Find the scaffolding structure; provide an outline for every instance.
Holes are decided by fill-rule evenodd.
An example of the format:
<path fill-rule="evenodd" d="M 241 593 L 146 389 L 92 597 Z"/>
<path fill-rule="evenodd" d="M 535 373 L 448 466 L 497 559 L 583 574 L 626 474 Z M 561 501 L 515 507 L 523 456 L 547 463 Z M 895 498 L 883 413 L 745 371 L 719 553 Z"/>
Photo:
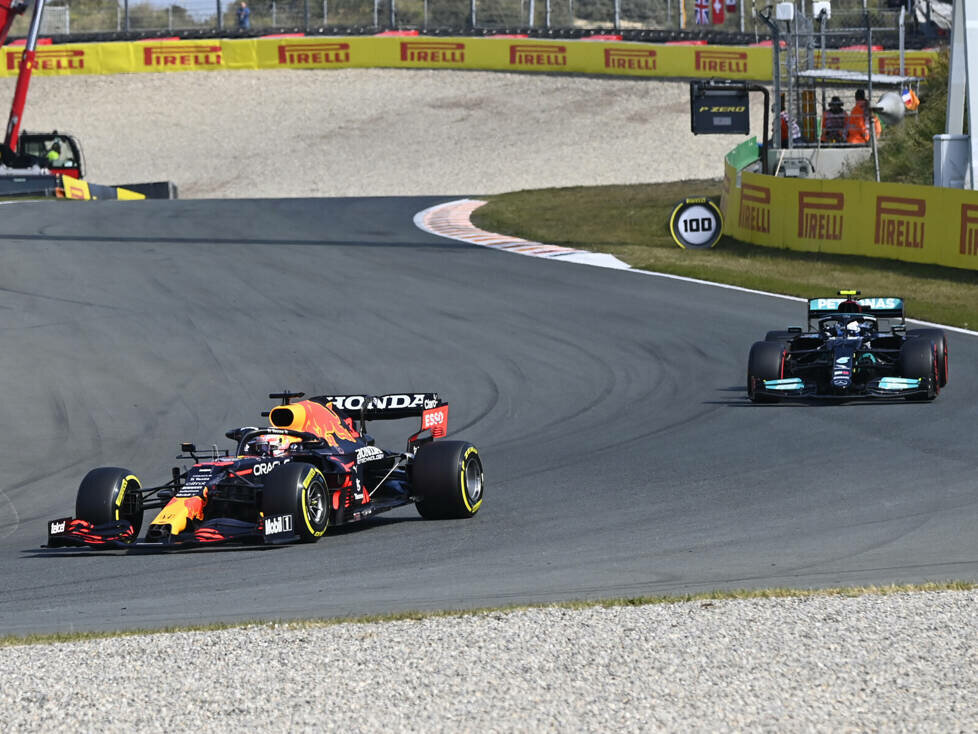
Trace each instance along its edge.
<path fill-rule="evenodd" d="M 772 145 L 767 153 L 773 171 L 780 175 L 822 177 L 834 177 L 849 164 L 876 155 L 876 131 L 871 116 L 881 112 L 890 123 L 897 122 L 906 111 L 901 103 L 896 110 L 891 100 L 876 99 L 880 92 L 895 91 L 902 94 L 910 89 L 916 97 L 921 77 L 908 72 L 905 54 L 905 32 L 907 17 L 902 9 L 898 15 L 897 26 L 886 35 L 898 38 L 899 58 L 896 65 L 891 59 L 885 69 L 879 69 L 873 54 L 883 49 L 874 43 L 874 33 L 879 34 L 879 29 L 873 27 L 869 13 L 864 13 L 862 27 L 832 26 L 830 2 L 782 2 L 757 15 L 771 30 L 774 78 Z M 845 110 L 853 109 L 859 89 L 867 100 L 865 115 L 870 139 L 862 144 L 826 140 L 821 127 L 830 98 L 844 99 Z M 839 39 L 848 39 L 848 45 L 840 45 Z"/>

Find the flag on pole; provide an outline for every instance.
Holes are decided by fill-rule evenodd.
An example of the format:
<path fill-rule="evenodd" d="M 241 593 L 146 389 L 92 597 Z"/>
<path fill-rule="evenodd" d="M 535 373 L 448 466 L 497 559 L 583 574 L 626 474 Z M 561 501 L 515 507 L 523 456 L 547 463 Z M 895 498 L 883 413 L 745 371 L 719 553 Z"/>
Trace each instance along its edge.
<path fill-rule="evenodd" d="M 726 0 L 726 13 L 736 13 L 738 9 L 737 0 Z"/>
<path fill-rule="evenodd" d="M 695 0 L 696 20 L 696 24 L 710 24 L 710 6 L 711 0 Z"/>
<path fill-rule="evenodd" d="M 724 0 L 713 0 L 712 5 L 712 11 L 713 9 L 712 18 L 713 24 L 723 24 L 725 20 Z"/>

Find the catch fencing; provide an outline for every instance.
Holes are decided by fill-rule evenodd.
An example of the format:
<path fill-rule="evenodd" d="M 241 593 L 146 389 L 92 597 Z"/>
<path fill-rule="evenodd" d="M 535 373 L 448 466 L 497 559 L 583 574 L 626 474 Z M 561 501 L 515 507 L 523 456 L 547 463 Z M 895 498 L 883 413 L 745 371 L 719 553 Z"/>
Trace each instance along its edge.
<path fill-rule="evenodd" d="M 390 30 L 416 29 L 425 32 L 438 29 L 469 30 L 559 30 L 604 29 L 739 33 L 753 35 L 756 42 L 770 37 L 767 26 L 757 18 L 767 5 L 753 0 L 620 0 L 248 0 L 248 29 L 239 29 L 238 12 L 241 0 L 190 0 L 168 3 L 163 0 L 106 2 L 102 0 L 57 0 L 46 9 L 45 34 L 90 34 L 95 33 L 213 31 L 223 33 L 267 31 L 287 29 L 306 32 L 328 28 Z M 872 12 L 872 22 L 881 30 L 896 31 L 899 13 L 877 0 L 870 4 L 883 7 Z M 836 0 L 837 12 L 845 25 L 862 0 Z M 12 37 L 26 35 L 27 20 L 21 17 L 12 28 Z"/>

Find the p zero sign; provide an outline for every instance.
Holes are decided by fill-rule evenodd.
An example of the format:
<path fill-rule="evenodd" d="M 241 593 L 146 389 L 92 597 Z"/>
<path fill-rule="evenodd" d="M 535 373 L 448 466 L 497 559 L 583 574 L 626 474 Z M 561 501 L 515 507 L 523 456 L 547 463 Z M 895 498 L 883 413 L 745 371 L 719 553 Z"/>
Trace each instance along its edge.
<path fill-rule="evenodd" d="M 748 90 L 743 85 L 724 88 L 713 84 L 694 81 L 690 83 L 691 129 L 694 134 L 729 134 L 748 135 L 750 130 L 749 99 Z"/>
<path fill-rule="evenodd" d="M 670 231 L 676 243 L 683 249 L 708 249 L 716 245 L 722 235 L 722 214 L 714 202 L 704 197 L 694 197 L 685 199 L 676 206 L 670 219 Z"/>

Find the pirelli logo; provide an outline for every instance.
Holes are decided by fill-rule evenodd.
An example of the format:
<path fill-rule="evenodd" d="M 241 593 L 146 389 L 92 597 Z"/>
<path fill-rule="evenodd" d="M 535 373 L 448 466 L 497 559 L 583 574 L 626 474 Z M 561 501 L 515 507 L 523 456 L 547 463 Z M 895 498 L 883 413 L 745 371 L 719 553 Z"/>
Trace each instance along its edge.
<path fill-rule="evenodd" d="M 919 249 L 925 246 L 925 225 L 926 201 L 922 199 L 885 196 L 877 196 L 874 243 L 878 245 Z"/>
<path fill-rule="evenodd" d="M 85 50 L 79 49 L 46 48 L 35 51 L 34 69 L 47 71 L 66 70 L 80 70 L 85 68 Z M 19 63 L 23 52 L 9 49 L 6 53 L 6 66 L 8 71 L 19 69 Z"/>
<path fill-rule="evenodd" d="M 843 235 L 843 228 L 844 220 L 843 213 L 845 202 L 844 193 L 838 192 L 800 191 L 798 195 L 798 238 L 825 240 L 841 240 Z"/>
<path fill-rule="evenodd" d="M 91 196 L 86 182 L 77 180 L 67 176 L 62 177 L 62 185 L 65 198 L 80 200 L 90 200 Z"/>
<path fill-rule="evenodd" d="M 741 189 L 741 198 L 739 216 L 739 226 L 749 231 L 764 233 L 770 233 L 771 217 L 771 188 L 744 183 Z"/>
<path fill-rule="evenodd" d="M 905 71 L 903 75 L 909 76 L 926 77 L 929 73 L 933 60 L 926 57 L 916 57 L 918 58 L 906 57 L 904 67 Z M 901 75 L 900 66 L 900 61 L 898 57 L 879 57 L 879 72 L 883 74 L 897 75 Z"/>
<path fill-rule="evenodd" d="M 961 211 L 960 248 L 960 254 L 974 256 L 978 256 L 978 205 L 972 204 L 962 204 Z"/>
<path fill-rule="evenodd" d="M 438 64 L 457 64 L 465 62 L 465 44 L 457 42 L 415 41 L 403 41 L 400 45 L 401 50 L 400 55 L 401 61 L 417 63 Z"/>
<path fill-rule="evenodd" d="M 562 45 L 535 44 L 519 43 L 510 45 L 509 56 L 509 65 L 524 68 L 551 68 L 567 66 L 567 47 Z"/>
<path fill-rule="evenodd" d="M 699 71 L 723 73 L 748 73 L 748 54 L 744 51 L 698 50 L 695 53 L 695 69 Z"/>
<path fill-rule="evenodd" d="M 652 49 L 613 48 L 604 49 L 604 64 L 606 69 L 644 71 L 656 71 L 656 51 Z"/>
<path fill-rule="evenodd" d="M 327 67 L 331 65 L 349 63 L 351 59 L 350 44 L 341 42 L 325 42 L 309 44 L 282 44 L 278 46 L 278 65 L 312 67 Z"/>
<path fill-rule="evenodd" d="M 144 46 L 143 51 L 144 67 L 182 68 L 211 67 L 222 66 L 221 46 L 208 44 L 167 44 Z"/>

